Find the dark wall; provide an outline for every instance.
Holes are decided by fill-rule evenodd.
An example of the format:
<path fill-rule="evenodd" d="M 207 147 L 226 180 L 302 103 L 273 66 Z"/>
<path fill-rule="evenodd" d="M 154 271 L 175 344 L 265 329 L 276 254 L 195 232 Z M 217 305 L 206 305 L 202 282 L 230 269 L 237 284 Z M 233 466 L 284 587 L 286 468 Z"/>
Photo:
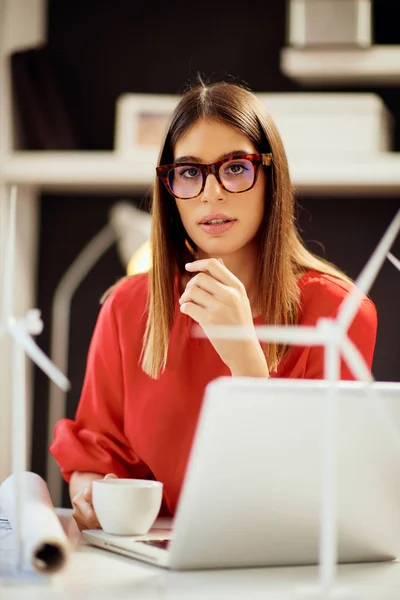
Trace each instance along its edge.
<path fill-rule="evenodd" d="M 174 3 L 115 0 L 111 3 L 97 0 L 49 0 L 48 48 L 63 98 L 78 131 L 80 149 L 111 149 L 113 145 L 115 103 L 118 96 L 125 92 L 178 93 L 198 71 L 219 76 L 231 74 L 245 81 L 256 91 L 297 91 L 299 86 L 282 75 L 279 66 L 279 52 L 284 43 L 285 27 L 285 3 L 258 0 L 240 5 L 213 1 L 192 4 L 179 0 Z M 299 223 L 305 240 L 313 250 L 322 253 L 320 242 L 325 249 L 325 256 L 335 262 L 351 276 L 356 277 L 400 205 L 400 199 L 311 198 L 303 197 L 299 199 Z M 55 286 L 66 268 L 90 239 L 107 221 L 108 210 L 117 198 L 109 196 L 45 196 L 41 200 L 41 227 L 38 284 L 38 305 L 43 311 L 46 328 L 39 341 L 45 351 L 49 350 L 50 307 Z M 87 349 L 99 307 L 98 302 L 101 293 L 124 273 L 115 251 L 110 249 L 78 290 L 73 302 L 69 375 L 74 385 L 68 400 L 68 416 L 73 416 L 78 400 L 84 372 Z M 379 311 L 379 331 L 373 370 L 377 380 L 400 380 L 400 276 L 386 263 L 371 293 Z M 37 372 L 35 385 L 33 469 L 43 475 L 46 453 L 47 379 Z M 398 27 L 400 8 L 398 1 L 379 0 L 376 4 L 376 41 L 380 43 L 400 43 Z M 396 118 L 395 147 L 400 151 L 400 89 L 374 90 L 381 95 Z M 400 242 L 394 250 L 400 257 Z M 132 197 L 138 204 L 142 198 Z"/>

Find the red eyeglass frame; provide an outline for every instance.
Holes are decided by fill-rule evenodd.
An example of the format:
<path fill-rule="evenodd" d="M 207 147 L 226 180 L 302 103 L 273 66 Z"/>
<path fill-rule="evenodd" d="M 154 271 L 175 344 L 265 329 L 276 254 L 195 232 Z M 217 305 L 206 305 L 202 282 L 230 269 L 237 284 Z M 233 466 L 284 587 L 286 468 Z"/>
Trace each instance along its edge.
<path fill-rule="evenodd" d="M 158 166 L 156 168 L 157 175 L 162 181 L 171 195 L 178 199 L 192 199 L 197 197 L 203 192 L 208 174 L 213 174 L 221 187 L 230 193 L 242 193 L 248 191 L 253 188 L 257 180 L 260 165 L 267 166 L 271 166 L 272 162 L 272 153 L 254 153 L 252 154 L 231 155 L 214 163 L 207 164 L 192 162 L 181 162 Z M 254 169 L 254 180 L 251 186 L 245 190 L 234 192 L 226 189 L 219 176 L 219 169 L 226 162 L 243 159 L 249 160 L 252 164 Z M 201 188 L 199 192 L 196 196 L 192 196 L 188 198 L 183 198 L 176 195 L 170 187 L 168 175 L 171 170 L 180 167 L 196 167 L 201 171 L 203 179 Z"/>

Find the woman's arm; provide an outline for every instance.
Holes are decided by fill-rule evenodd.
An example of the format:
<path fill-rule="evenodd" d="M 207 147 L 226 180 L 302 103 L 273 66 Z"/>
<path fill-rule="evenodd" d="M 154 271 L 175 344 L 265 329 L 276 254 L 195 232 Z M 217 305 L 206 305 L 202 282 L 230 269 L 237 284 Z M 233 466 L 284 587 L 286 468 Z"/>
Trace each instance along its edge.
<path fill-rule="evenodd" d="M 144 479 L 149 476 L 150 470 L 136 454 L 129 439 L 125 436 L 125 417 L 124 408 L 126 400 L 125 396 L 123 355 L 120 340 L 129 333 L 121 320 L 123 316 L 116 306 L 116 293 L 106 301 L 100 311 L 89 349 L 84 383 L 75 419 L 63 419 L 55 425 L 54 438 L 50 451 L 60 466 L 63 477 L 68 482 L 74 473 L 79 473 L 73 477 L 78 482 L 87 474 L 87 482 L 113 472 L 119 477 Z M 72 482 L 71 497 L 85 484 Z M 136 343 L 136 339 L 129 338 L 129 342 Z"/>
<path fill-rule="evenodd" d="M 122 336 L 129 333 L 123 325 L 123 313 L 117 306 L 118 295 L 116 291 L 106 302 L 101 309 L 92 338 L 89 350 L 84 383 L 75 419 L 63 419 L 56 424 L 53 441 L 50 451 L 58 462 L 64 479 L 70 483 L 69 492 L 74 511 L 73 515 L 80 529 L 91 529 L 98 528 L 99 524 L 92 506 L 92 484 L 94 480 L 112 476 L 116 477 L 146 479 L 150 473 L 148 466 L 138 457 L 124 431 L 125 417 L 124 408 L 125 402 L 123 354 L 120 341 Z"/>
<path fill-rule="evenodd" d="M 261 347 L 260 344 L 255 344 L 240 355 L 239 356 L 237 362 L 230 365 L 230 368 L 232 376 L 253 377 L 260 377 L 269 378 L 269 371 L 266 359 Z"/>

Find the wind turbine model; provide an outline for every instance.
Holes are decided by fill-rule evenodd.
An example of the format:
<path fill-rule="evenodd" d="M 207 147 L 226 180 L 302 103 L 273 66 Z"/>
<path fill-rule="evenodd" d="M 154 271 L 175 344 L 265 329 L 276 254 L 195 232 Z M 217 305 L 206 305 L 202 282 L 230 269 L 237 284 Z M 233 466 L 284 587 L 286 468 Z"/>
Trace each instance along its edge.
<path fill-rule="evenodd" d="M 0 320 L 0 339 L 6 336 L 10 336 L 12 343 L 12 468 L 15 484 L 15 520 L 14 527 L 16 544 L 15 565 L 12 575 L 16 577 L 23 577 L 23 563 L 21 519 L 24 500 L 23 475 L 26 470 L 26 402 L 25 353 L 29 356 L 44 373 L 58 386 L 64 390 L 68 390 L 70 385 L 68 380 L 63 374 L 49 359 L 37 345 L 31 336 L 41 334 L 43 327 L 39 309 L 29 309 L 24 317 L 16 318 L 12 313 L 14 278 L 17 193 L 16 187 L 12 186 L 10 192 L 10 207 L 8 233 L 6 250 L 3 269 L 3 305 Z"/>
<path fill-rule="evenodd" d="M 315 327 L 303 326 L 255 326 L 258 339 L 262 341 L 304 346 L 325 346 L 324 371 L 325 379 L 331 382 L 325 401 L 324 424 L 322 431 L 322 449 L 323 453 L 322 472 L 321 525 L 319 547 L 319 587 L 315 591 L 319 597 L 331 594 L 335 583 L 337 560 L 336 504 L 335 499 L 337 487 L 336 474 L 337 399 L 335 385 L 340 379 L 340 356 L 341 354 L 355 377 L 367 384 L 372 382 L 373 378 L 361 354 L 348 336 L 348 330 L 356 314 L 363 295 L 369 292 L 386 258 L 400 271 L 400 261 L 389 252 L 400 230 L 400 210 L 396 215 L 356 281 L 353 290 L 343 301 L 336 318 L 320 318 Z M 254 327 L 247 327 L 210 325 L 206 327 L 207 336 L 223 339 L 244 339 L 254 336 Z M 400 449 L 400 438 L 383 406 L 375 398 L 372 388 L 366 386 L 367 397 L 371 400 L 374 408 L 385 422 L 393 439 Z M 204 337 L 204 331 L 198 326 L 195 330 L 195 336 Z"/>

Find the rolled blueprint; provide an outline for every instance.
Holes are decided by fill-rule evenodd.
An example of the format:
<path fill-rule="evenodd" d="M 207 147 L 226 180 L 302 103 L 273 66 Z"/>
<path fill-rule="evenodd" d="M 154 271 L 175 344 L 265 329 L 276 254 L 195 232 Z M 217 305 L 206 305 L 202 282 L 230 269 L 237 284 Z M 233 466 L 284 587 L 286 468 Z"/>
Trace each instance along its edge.
<path fill-rule="evenodd" d="M 23 564 L 32 568 L 38 572 L 45 574 L 53 573 L 60 570 L 66 563 L 71 549 L 69 541 L 54 510 L 46 483 L 39 475 L 26 471 L 23 475 L 22 504 L 20 530 L 21 535 Z M 16 530 L 16 512 L 15 483 L 14 476 L 10 475 L 0 486 L 0 505 L 5 516 L 9 521 L 13 529 Z"/>

